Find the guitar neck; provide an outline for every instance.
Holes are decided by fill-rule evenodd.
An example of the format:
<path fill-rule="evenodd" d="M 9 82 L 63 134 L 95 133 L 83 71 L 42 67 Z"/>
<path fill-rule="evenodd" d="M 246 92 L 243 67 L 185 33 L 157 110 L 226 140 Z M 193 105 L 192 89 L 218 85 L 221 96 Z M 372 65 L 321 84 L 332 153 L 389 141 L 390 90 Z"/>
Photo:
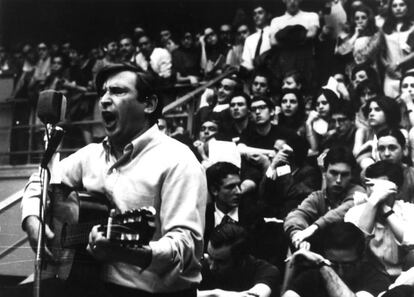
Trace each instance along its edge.
<path fill-rule="evenodd" d="M 93 226 L 106 224 L 107 221 L 105 219 L 102 219 L 83 223 L 67 225 L 62 231 L 61 244 L 62 248 L 75 248 L 81 246 L 83 246 L 87 244 L 89 240 L 89 234 Z"/>

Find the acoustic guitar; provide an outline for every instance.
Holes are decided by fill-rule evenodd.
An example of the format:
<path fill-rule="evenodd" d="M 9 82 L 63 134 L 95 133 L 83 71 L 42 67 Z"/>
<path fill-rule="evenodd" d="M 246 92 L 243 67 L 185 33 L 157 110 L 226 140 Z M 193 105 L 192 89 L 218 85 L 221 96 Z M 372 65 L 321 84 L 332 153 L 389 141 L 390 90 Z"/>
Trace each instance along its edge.
<path fill-rule="evenodd" d="M 89 234 L 93 226 L 100 225 L 109 240 L 128 248 L 137 248 L 148 244 L 155 231 L 155 209 L 151 207 L 145 207 L 128 211 L 124 213 L 118 214 L 113 210 L 109 211 L 110 205 L 103 194 L 74 191 L 67 186 L 59 185 L 53 185 L 53 196 L 48 204 L 49 225 L 55 234 L 54 238 L 47 244 L 53 255 L 53 259 L 45 259 L 42 274 L 42 278 L 56 277 L 65 280 L 69 279 L 91 282 L 98 282 L 100 273 L 100 265 L 86 250 L 89 238 Z"/>

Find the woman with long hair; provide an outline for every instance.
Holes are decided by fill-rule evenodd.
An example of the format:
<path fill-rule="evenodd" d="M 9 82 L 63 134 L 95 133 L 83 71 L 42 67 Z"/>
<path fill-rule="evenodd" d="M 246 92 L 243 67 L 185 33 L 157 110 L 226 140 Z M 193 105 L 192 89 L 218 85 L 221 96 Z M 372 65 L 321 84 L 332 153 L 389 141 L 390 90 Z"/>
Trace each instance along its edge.
<path fill-rule="evenodd" d="M 412 12 L 413 1 L 409 0 L 390 0 L 388 6 L 386 17 L 382 28 L 384 44 L 384 51 L 381 56 L 381 62 L 385 69 L 384 86 L 384 94 L 392 98 L 398 97 L 399 92 L 399 84 L 403 72 L 413 66 L 414 58 L 414 42 L 409 42 L 409 37 L 414 30 L 414 26 Z"/>
<path fill-rule="evenodd" d="M 368 127 L 359 128 L 355 135 L 355 142 L 353 152 L 361 168 L 364 169 L 373 163 L 379 160 L 377 149 L 377 133 L 383 129 L 388 128 L 399 128 L 400 122 L 401 120 L 400 109 L 397 102 L 391 98 L 384 96 L 379 96 L 368 101 L 363 109 L 364 115 L 368 122 Z M 405 137 L 408 133 L 404 130 Z"/>
<path fill-rule="evenodd" d="M 331 89 L 322 88 L 315 97 L 314 104 L 313 108 L 308 115 L 305 125 L 306 129 L 306 137 L 310 145 L 310 147 L 313 153 L 317 153 L 320 148 L 320 144 L 323 140 L 323 138 L 329 135 L 330 128 L 329 126 L 331 115 L 334 105 L 339 103 L 339 99 L 337 95 Z"/>
<path fill-rule="evenodd" d="M 305 106 L 302 94 L 299 90 L 295 89 L 283 89 L 282 92 L 280 102 L 280 112 L 278 116 L 278 126 L 291 129 L 297 132 L 297 134 L 302 136 L 305 135 L 305 128 L 304 126 L 306 114 L 305 113 Z"/>

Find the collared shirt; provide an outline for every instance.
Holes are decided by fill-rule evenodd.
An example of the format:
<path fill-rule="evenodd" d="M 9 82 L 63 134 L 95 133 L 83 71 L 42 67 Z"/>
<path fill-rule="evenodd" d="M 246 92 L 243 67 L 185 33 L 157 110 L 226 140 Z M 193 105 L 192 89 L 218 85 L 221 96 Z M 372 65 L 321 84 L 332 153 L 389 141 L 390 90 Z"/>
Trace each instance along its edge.
<path fill-rule="evenodd" d="M 215 227 L 221 223 L 223 219 L 226 215 L 230 217 L 233 221 L 238 222 L 239 220 L 238 211 L 238 207 L 235 208 L 226 214 L 217 208 L 217 205 L 215 205 L 215 209 L 214 216 L 215 220 L 214 221 L 214 225 Z"/>
<path fill-rule="evenodd" d="M 154 49 L 150 56 L 150 65 L 149 64 L 143 53 L 139 53 L 136 57 L 136 61 L 137 65 L 143 69 L 144 71 L 148 71 L 150 66 L 154 72 L 158 74 L 161 78 L 167 78 L 171 77 L 172 63 L 172 58 L 170 53 L 166 49 L 160 48 L 154 48 Z"/>
<path fill-rule="evenodd" d="M 311 12 L 307 12 L 300 10 L 296 15 L 292 15 L 287 12 L 283 15 L 279 17 L 272 19 L 270 27 L 270 36 L 271 44 L 276 44 L 275 35 L 278 32 L 288 26 L 295 25 L 302 25 L 307 30 L 312 27 L 317 27 L 318 29 L 320 25 L 319 22 L 319 17 L 317 13 Z"/>
<path fill-rule="evenodd" d="M 156 231 L 150 245 L 152 252 L 152 261 L 149 267 L 142 271 L 139 267 L 118 262 L 106 263 L 103 269 L 103 277 L 105 281 L 150 292 L 168 292 L 187 289 L 201 281 L 200 264 L 203 248 L 204 219 L 207 190 L 205 172 L 191 151 L 184 145 L 160 132 L 156 124 L 126 146 L 123 155 L 117 160 L 111 152 L 109 143 L 91 144 L 81 149 L 59 163 L 62 183 L 74 188 L 105 194 L 121 212 L 146 206 L 153 206 L 156 210 Z M 23 219 L 30 215 L 38 215 L 40 185 L 33 180 L 26 188 L 22 203 L 22 213 Z"/>
<path fill-rule="evenodd" d="M 253 61 L 255 57 L 255 53 L 259 40 L 261 33 L 261 29 L 246 38 L 244 45 L 242 57 L 242 61 L 241 65 L 250 70 L 254 69 Z M 262 43 L 260 49 L 260 54 L 261 54 L 270 49 L 270 28 L 271 27 L 267 26 L 263 28 L 263 32 Z"/>
<path fill-rule="evenodd" d="M 400 246 L 414 247 L 414 233 L 413 229 L 414 223 L 414 204 L 400 200 L 396 200 L 393 206 L 393 209 L 396 215 L 404 222 L 402 242 L 398 242 L 387 223 L 386 225 L 374 221 L 374 228 L 370 234 L 361 229 L 366 235 L 370 237 L 369 246 L 371 251 L 384 266 L 387 273 L 392 276 L 398 276 L 402 270 L 402 260 L 403 254 Z M 346 222 L 350 222 L 359 227 L 359 221 L 367 202 L 362 202 L 364 203 L 352 207 L 346 214 L 344 219 Z"/>

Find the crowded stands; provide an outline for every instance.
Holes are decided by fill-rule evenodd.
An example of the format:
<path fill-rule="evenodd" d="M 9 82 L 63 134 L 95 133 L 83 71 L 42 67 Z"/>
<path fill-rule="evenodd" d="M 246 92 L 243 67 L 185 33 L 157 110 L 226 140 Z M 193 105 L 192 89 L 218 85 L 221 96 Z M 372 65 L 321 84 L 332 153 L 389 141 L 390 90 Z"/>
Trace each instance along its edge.
<path fill-rule="evenodd" d="M 62 92 L 69 101 L 64 126 L 70 131 L 63 148 L 77 148 L 90 143 L 103 141 L 104 133 L 100 126 L 71 124 L 96 119 L 96 77 L 105 66 L 123 63 L 156 77 L 164 107 L 169 105 L 191 90 L 200 90 L 191 100 L 195 110 L 184 104 L 177 110 L 163 114 L 158 124 L 161 131 L 188 146 L 206 171 L 208 196 L 205 218 L 203 278 L 198 289 L 198 296 L 414 296 L 414 67 L 414 0 L 327 0 L 314 11 L 302 11 L 302 0 L 283 0 L 284 10 L 274 11 L 267 4 L 254 1 L 244 17 L 214 27 L 207 25 L 197 33 L 186 27 L 178 33 L 166 28 L 153 37 L 145 26 L 128 29 L 117 38 L 109 37 L 98 46 L 83 52 L 70 41 L 58 44 L 40 41 L 36 44 L 25 44 L 16 52 L 6 51 L 8 47 L 0 46 L 0 73 L 16 78 L 12 98 L 27 98 L 28 106 L 15 105 L 14 120 L 29 124 L 30 114 L 35 114 L 39 91 L 50 89 Z M 40 147 L 42 142 L 40 129 L 30 145 Z M 207 84 L 221 75 L 216 85 Z M 13 149 L 24 150 L 21 143 Z M 18 163 L 23 160 L 14 157 L 13 162 Z"/>

